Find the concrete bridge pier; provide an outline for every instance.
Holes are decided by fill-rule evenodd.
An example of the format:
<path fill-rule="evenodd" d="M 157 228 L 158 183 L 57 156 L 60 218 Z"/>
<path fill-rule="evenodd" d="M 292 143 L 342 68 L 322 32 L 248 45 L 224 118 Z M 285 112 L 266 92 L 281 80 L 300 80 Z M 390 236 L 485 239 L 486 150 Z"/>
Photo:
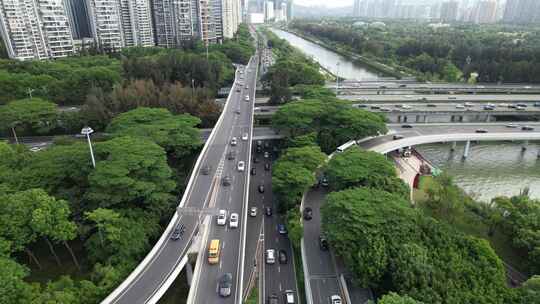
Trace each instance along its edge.
<path fill-rule="evenodd" d="M 522 145 L 522 151 L 526 151 L 527 149 L 527 145 L 528 147 L 529 141 L 527 140 L 525 140 Z"/>
<path fill-rule="evenodd" d="M 192 264 L 188 261 L 185 266 L 186 273 L 186 277 L 188 286 L 191 286 L 193 277 L 193 271 Z"/>
<path fill-rule="evenodd" d="M 470 141 L 467 141 L 466 144 L 464 151 L 463 158 L 466 159 L 468 157 L 470 148 Z"/>
<path fill-rule="evenodd" d="M 454 152 L 455 151 L 457 146 L 457 142 L 453 141 L 455 142 L 452 142 L 451 151 Z"/>

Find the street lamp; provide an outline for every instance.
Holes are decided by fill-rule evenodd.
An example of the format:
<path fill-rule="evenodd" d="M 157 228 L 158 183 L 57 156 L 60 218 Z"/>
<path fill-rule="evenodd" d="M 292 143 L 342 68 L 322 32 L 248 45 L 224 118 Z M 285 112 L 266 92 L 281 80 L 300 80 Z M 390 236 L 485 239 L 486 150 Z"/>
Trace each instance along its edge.
<path fill-rule="evenodd" d="M 92 128 L 87 126 L 82 129 L 81 132 L 82 135 L 86 135 L 90 151 L 92 162 L 94 168 L 96 167 L 95 160 L 94 156 L 91 142 L 90 137 L 90 133 L 91 135 L 94 131 Z"/>

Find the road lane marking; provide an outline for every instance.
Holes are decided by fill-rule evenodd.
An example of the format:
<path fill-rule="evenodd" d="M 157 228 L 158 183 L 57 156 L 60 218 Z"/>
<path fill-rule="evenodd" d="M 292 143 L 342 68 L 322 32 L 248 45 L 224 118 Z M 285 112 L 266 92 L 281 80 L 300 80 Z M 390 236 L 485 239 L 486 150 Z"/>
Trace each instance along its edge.
<path fill-rule="evenodd" d="M 283 289 L 282 290 L 282 285 L 280 282 L 279 287 L 280 293 Z"/>
<path fill-rule="evenodd" d="M 221 271 L 222 267 L 222 259 L 220 259 L 219 268 Z"/>
<path fill-rule="evenodd" d="M 278 269 L 278 273 L 280 273 L 280 266 L 278 266 L 277 269 Z"/>

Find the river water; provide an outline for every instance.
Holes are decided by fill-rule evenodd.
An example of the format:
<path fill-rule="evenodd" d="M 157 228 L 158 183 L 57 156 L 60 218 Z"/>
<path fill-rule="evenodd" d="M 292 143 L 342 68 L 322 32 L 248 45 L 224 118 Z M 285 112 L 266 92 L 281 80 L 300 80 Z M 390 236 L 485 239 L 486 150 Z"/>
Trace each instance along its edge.
<path fill-rule="evenodd" d="M 296 35 L 280 30 L 272 28 L 271 30 L 279 37 L 288 41 L 291 45 L 296 47 L 319 63 L 323 67 L 328 70 L 333 74 L 345 79 L 358 80 L 373 80 L 379 78 L 377 72 L 369 70 L 367 68 L 353 63 L 346 58 L 336 53 L 326 49 L 316 44 L 306 40 Z"/>
<path fill-rule="evenodd" d="M 510 196 L 518 194 L 525 187 L 529 187 L 532 197 L 540 199 L 540 159 L 536 156 L 540 148 L 540 144 L 530 144 L 525 152 L 521 152 L 521 146 L 514 143 L 495 143 L 487 144 L 483 143 L 472 145 L 469 159 L 463 160 L 463 145 L 457 147 L 456 152 L 450 152 L 450 145 L 442 144 L 424 145 L 416 147 L 422 155 L 440 169 L 453 176 L 456 184 L 477 199 L 485 202 L 489 201 L 494 197 L 503 195 Z M 348 79 L 355 79 L 364 80 L 377 78 L 377 74 L 350 62 L 347 58 L 319 46 L 293 34 L 272 28 L 274 33 L 316 60 L 324 67 L 333 73 L 337 73 L 337 62 L 340 62 L 339 71 L 339 76 Z"/>
<path fill-rule="evenodd" d="M 526 187 L 530 188 L 531 197 L 540 199 L 540 158 L 537 157 L 540 150 L 540 143 L 529 143 L 526 151 L 522 151 L 521 146 L 516 143 L 507 143 L 500 142 L 494 143 L 472 144 L 468 159 L 462 160 L 464 145 L 458 145 L 455 151 L 451 153 L 450 144 L 437 144 L 423 145 L 415 147 L 422 155 L 440 169 L 454 177 L 456 184 L 477 199 L 484 202 L 488 202 L 493 198 L 499 196 L 510 196 L 519 194 L 520 190 Z"/>

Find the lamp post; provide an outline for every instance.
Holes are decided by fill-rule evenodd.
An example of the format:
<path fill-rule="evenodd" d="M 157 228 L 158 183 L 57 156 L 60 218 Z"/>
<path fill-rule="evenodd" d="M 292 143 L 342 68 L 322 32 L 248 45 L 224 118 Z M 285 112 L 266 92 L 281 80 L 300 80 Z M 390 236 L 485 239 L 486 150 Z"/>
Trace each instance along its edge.
<path fill-rule="evenodd" d="M 87 126 L 82 129 L 81 132 L 82 135 L 86 135 L 90 151 L 92 163 L 94 168 L 96 167 L 95 160 L 94 156 L 91 142 L 90 137 L 90 133 L 91 135 L 94 131 L 92 128 Z"/>

